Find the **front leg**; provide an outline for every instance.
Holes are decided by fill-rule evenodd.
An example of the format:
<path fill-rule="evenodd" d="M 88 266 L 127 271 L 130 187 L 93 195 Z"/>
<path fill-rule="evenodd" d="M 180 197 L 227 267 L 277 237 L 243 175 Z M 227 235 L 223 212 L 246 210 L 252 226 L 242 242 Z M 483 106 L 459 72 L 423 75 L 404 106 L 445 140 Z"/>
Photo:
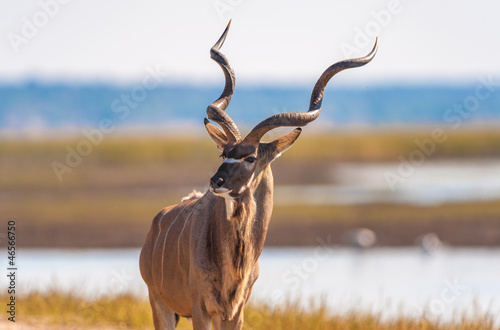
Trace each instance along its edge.
<path fill-rule="evenodd" d="M 154 325 L 155 329 L 161 329 L 170 330 L 168 329 L 174 330 L 179 322 L 179 316 L 171 310 L 166 306 L 158 295 L 153 291 L 149 289 L 149 295 L 150 303 L 152 308 Z"/>
<path fill-rule="evenodd" d="M 210 330 L 210 327 L 211 319 L 209 315 L 200 305 L 201 304 L 195 304 L 193 307 L 192 321 L 193 323 L 193 330 Z"/>
<path fill-rule="evenodd" d="M 212 328 L 216 330 L 238 330 L 242 329 L 243 325 L 244 317 L 244 311 L 243 313 L 244 306 L 242 305 L 235 316 L 231 321 L 226 321 L 228 320 L 223 321 L 219 316 L 212 319 Z"/>

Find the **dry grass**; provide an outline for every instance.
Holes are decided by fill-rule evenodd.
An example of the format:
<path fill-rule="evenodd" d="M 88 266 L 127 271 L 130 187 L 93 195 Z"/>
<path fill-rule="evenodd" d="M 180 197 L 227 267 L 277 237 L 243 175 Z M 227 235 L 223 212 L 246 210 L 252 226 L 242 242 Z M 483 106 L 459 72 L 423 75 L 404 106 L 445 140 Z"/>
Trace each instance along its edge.
<path fill-rule="evenodd" d="M 2 212 L 5 217 L 28 221 L 33 224 L 51 223 L 56 224 L 69 223 L 85 223 L 89 224 L 105 222 L 109 224 L 122 224 L 143 223 L 148 225 L 156 214 L 162 208 L 179 202 L 181 197 L 188 194 L 190 189 L 175 191 L 144 191 L 138 190 L 126 192 L 78 191 L 50 194 L 24 194 L 22 198 L 0 201 Z M 273 211 L 273 223 L 292 223 L 309 222 L 329 224 L 348 224 L 362 221 L 365 225 L 377 223 L 414 222 L 426 223 L 432 221 L 471 221 L 483 219 L 495 219 L 500 220 L 500 201 L 486 201 L 428 206 L 417 206 L 401 204 L 336 205 L 284 205 L 276 204 Z M 24 207 L 29 204 L 29 208 Z"/>
<path fill-rule="evenodd" d="M 208 180 L 220 164 L 218 153 L 211 139 L 207 136 L 190 138 L 133 137 L 121 138 L 107 137 L 69 173 L 64 174 L 62 182 L 57 179 L 52 167 L 54 161 L 64 164 L 68 148 L 75 149 L 81 140 L 8 140 L 0 142 L 0 167 L 3 173 L 0 177 L 0 209 L 5 218 L 18 220 L 24 233 L 21 239 L 25 242 L 36 242 L 30 235 L 39 235 L 44 229 L 60 225 L 70 226 L 123 224 L 122 229 L 137 230 L 138 226 L 146 231 L 152 218 L 162 207 L 176 203 L 194 187 L 206 188 Z M 329 184 L 324 178 L 331 178 L 332 165 L 337 161 L 382 162 L 398 162 L 398 155 L 407 156 L 416 147 L 415 140 L 429 139 L 431 128 L 419 131 L 393 132 L 376 132 L 355 134 L 303 135 L 290 150 L 273 164 L 276 185 Z M 445 205 L 433 207 L 417 207 L 406 205 L 336 205 L 316 207 L 296 205 L 291 207 L 275 206 L 272 225 L 289 223 L 294 224 L 347 225 L 367 226 L 374 224 L 406 223 L 411 224 L 478 221 L 496 222 L 500 213 L 500 200 L 482 203 L 466 203 Z M 464 130 L 449 132 L 446 142 L 436 145 L 436 150 L 428 159 L 458 158 L 463 157 L 478 159 L 500 156 L 500 131 L 489 130 L 479 131 Z M 492 232 L 489 242 L 498 241 L 498 233 Z M 60 231 L 59 236 L 66 234 Z"/>
<path fill-rule="evenodd" d="M 273 211 L 273 221 L 277 222 L 298 223 L 306 220 L 321 223 L 343 223 L 347 224 L 362 221 L 365 225 L 374 224 L 386 224 L 408 222 L 413 222 L 426 223 L 434 221 L 471 221 L 483 219 L 495 219 L 500 221 L 500 201 L 487 201 L 485 202 L 477 202 L 446 204 L 431 206 L 418 206 L 402 204 L 379 204 L 357 205 L 298 205 L 276 206 Z"/>
<path fill-rule="evenodd" d="M 73 326 L 114 326 L 138 329 L 150 327 L 152 316 L 149 304 L 130 295 L 125 295 L 114 297 L 105 297 L 90 301 L 81 298 L 70 294 L 54 291 L 47 294 L 37 293 L 32 293 L 19 299 L 18 321 L 26 321 L 36 324 Z"/>
<path fill-rule="evenodd" d="M 152 315 L 149 303 L 145 300 L 129 295 L 123 295 L 115 297 L 103 297 L 90 301 L 70 294 L 54 291 L 47 293 L 32 293 L 24 297 L 19 298 L 17 321 L 22 323 L 57 328 L 80 327 L 130 329 L 152 329 Z M 305 310 L 296 303 L 289 303 L 284 306 L 277 308 L 272 308 L 266 305 L 249 304 L 245 310 L 245 324 L 244 329 L 271 329 L 275 330 L 284 329 L 288 330 L 297 329 L 396 329 L 414 330 L 421 329 L 429 330 L 493 329 L 493 316 L 484 313 L 471 317 L 460 316 L 448 323 L 444 323 L 424 315 L 417 318 L 399 317 L 389 320 L 385 320 L 378 314 L 351 312 L 344 315 L 334 315 L 322 305 Z M 181 319 L 178 329 L 192 329 L 189 320 Z M 1 295 L 1 301 L 5 301 L 7 296 Z"/>
<path fill-rule="evenodd" d="M 68 152 L 66 148 L 76 149 L 80 139 L 62 139 L 29 141 L 21 140 L 8 140 L 0 142 L 0 166 L 8 175 L 0 176 L 0 186 L 6 189 L 60 189 L 94 187 L 120 187 L 140 184 L 144 185 L 156 183 L 152 178 L 173 185 L 180 183 L 187 184 L 205 182 L 209 173 L 214 170 L 219 162 L 218 153 L 211 140 L 207 137 L 181 138 L 148 137 L 134 138 L 105 138 L 102 143 L 93 147 L 90 155 L 82 157 L 82 162 L 71 173 L 65 174 L 63 182 L 59 182 L 52 168 L 52 162 L 56 161 L 64 164 Z M 397 131 L 350 134 L 308 135 L 304 134 L 286 154 L 286 160 L 278 160 L 275 165 L 285 172 L 287 167 L 295 168 L 299 166 L 315 167 L 324 161 L 377 162 L 397 162 L 400 155 L 406 156 L 416 148 L 415 140 L 423 141 L 431 137 L 431 129 L 423 129 L 419 131 Z M 448 159 L 471 158 L 478 159 L 500 157 L 500 130 L 464 131 L 447 132 L 448 139 L 443 143 L 436 143 L 436 149 L 428 159 Z M 296 175 L 283 176 L 283 178 L 293 181 Z M 177 175 L 169 175 L 172 171 Z"/>

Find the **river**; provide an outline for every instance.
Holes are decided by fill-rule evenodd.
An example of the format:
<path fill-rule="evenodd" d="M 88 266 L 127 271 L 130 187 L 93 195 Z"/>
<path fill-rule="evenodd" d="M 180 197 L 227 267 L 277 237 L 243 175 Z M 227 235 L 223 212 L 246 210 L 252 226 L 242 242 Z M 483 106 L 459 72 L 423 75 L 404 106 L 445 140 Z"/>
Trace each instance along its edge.
<path fill-rule="evenodd" d="M 419 205 L 433 205 L 445 203 L 457 203 L 467 201 L 484 201 L 500 199 L 500 160 L 495 160 L 427 161 L 425 159 L 418 163 L 406 161 L 391 163 L 338 163 L 332 167 L 329 176 L 325 177 L 325 182 L 332 182 L 336 184 L 288 186 L 277 186 L 275 190 L 275 202 L 279 205 L 305 205 L 352 204 L 379 203 L 399 203 Z"/>
<path fill-rule="evenodd" d="M 352 310 L 381 312 L 383 316 L 390 317 L 401 313 L 418 316 L 424 311 L 438 317 L 449 318 L 457 311 L 471 311 L 473 306 L 490 311 L 495 315 L 500 315 L 500 249 L 472 248 L 443 248 L 428 254 L 418 248 L 378 248 L 367 250 L 334 247 L 320 239 L 316 247 L 306 248 L 265 248 L 260 258 L 260 276 L 254 287 L 251 300 L 264 302 L 275 306 L 283 304 L 289 299 L 298 300 L 306 307 L 311 300 L 322 301 L 331 311 L 343 313 Z M 147 291 L 138 269 L 139 249 L 98 249 L 76 250 L 40 249 L 20 249 L 17 256 L 18 268 L 18 293 L 27 293 L 33 290 L 44 290 L 55 288 L 91 298 L 102 295 L 114 295 L 127 292 L 146 298 Z M 0 284 L 6 285 L 6 277 L 2 277 Z"/>

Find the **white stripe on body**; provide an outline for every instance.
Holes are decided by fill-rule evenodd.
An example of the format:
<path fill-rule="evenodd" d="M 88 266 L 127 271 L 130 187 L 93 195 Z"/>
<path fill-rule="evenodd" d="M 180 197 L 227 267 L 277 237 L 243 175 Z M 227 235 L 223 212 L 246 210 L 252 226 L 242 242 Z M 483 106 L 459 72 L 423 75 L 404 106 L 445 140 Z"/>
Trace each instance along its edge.
<path fill-rule="evenodd" d="M 201 201 L 202 197 L 196 201 L 196 205 L 193 206 L 193 209 L 185 220 L 185 222 L 181 231 L 178 237 L 178 257 L 180 257 L 179 253 L 180 249 L 180 239 L 185 228 L 187 223 L 189 220 L 191 216 L 197 207 L 198 206 L 198 202 Z M 179 263 L 180 265 L 180 260 Z"/>
<path fill-rule="evenodd" d="M 163 244 L 162 252 L 161 265 L 161 285 L 160 290 L 164 289 L 163 288 L 164 270 L 164 257 L 167 237 L 170 230 L 173 225 L 187 206 L 191 205 L 193 203 L 188 203 L 190 204 L 185 205 L 172 222 L 168 228 L 166 232 Z M 160 220 L 160 222 L 161 222 L 163 218 L 168 212 L 164 214 Z M 158 235 L 157 242 L 159 237 L 160 233 Z M 155 246 L 156 248 L 156 243 Z"/>

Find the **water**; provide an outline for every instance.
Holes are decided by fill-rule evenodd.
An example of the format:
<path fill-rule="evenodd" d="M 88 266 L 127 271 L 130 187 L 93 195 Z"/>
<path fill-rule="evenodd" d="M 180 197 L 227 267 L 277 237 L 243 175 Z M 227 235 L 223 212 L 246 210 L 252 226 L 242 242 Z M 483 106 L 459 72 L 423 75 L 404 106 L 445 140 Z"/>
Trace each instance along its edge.
<path fill-rule="evenodd" d="M 438 205 L 436 204 L 496 200 L 500 199 L 500 161 L 496 160 L 482 161 L 471 161 L 463 160 L 454 162 L 446 161 L 428 161 L 413 168 L 411 175 L 401 176 L 399 181 L 395 184 L 387 180 L 387 174 L 400 175 L 398 163 L 369 164 L 361 163 L 340 163 L 332 167 L 330 178 L 325 178 L 325 181 L 336 182 L 336 184 L 324 185 L 276 186 L 275 201 L 277 205 L 298 205 L 360 204 L 367 203 L 398 203 L 420 205 Z"/>
<path fill-rule="evenodd" d="M 17 85 L 0 85 L 0 131 L 23 136 L 42 130 L 51 133 L 64 129 L 77 134 L 84 127 L 98 127 L 103 120 L 110 121 L 116 128 L 164 126 L 176 126 L 188 123 L 195 123 L 201 127 L 207 105 L 219 97 L 223 86 L 181 86 L 175 85 L 158 87 L 135 99 L 132 92 L 136 86 L 124 87 L 94 84 L 81 85 L 75 84 L 52 84 L 29 83 Z M 325 95 L 320 122 L 324 124 L 335 123 L 335 131 L 344 125 L 417 125 L 421 124 L 446 125 L 476 122 L 500 122 L 500 113 L 497 106 L 500 102 L 500 93 L 495 93 L 481 102 L 474 111 L 460 116 L 450 110 L 454 104 L 462 104 L 464 99 L 474 94 L 476 86 L 448 86 L 417 85 L 413 86 L 373 86 L 369 88 L 349 88 L 337 86 L 328 89 Z M 307 110 L 312 86 L 262 88 L 245 86 L 239 86 L 235 93 L 228 111 L 238 125 L 251 126 L 269 116 L 279 112 Z M 128 95 L 131 101 L 123 101 L 122 95 Z"/>
<path fill-rule="evenodd" d="M 252 295 L 252 301 L 262 301 L 275 306 L 283 304 L 286 300 L 299 298 L 305 306 L 312 298 L 318 301 L 322 299 L 332 311 L 343 312 L 351 310 L 380 311 L 387 317 L 401 313 L 417 316 L 426 310 L 436 317 L 450 318 L 456 310 L 472 311 L 473 303 L 481 310 L 489 310 L 500 316 L 500 249 L 470 248 L 444 248 L 429 255 L 416 248 L 380 248 L 363 251 L 329 246 L 326 238 L 318 238 L 318 246 L 311 248 L 266 248 L 260 258 L 260 276 L 255 285 Z M 26 293 L 32 290 L 44 290 L 56 288 L 89 297 L 130 292 L 145 298 L 147 294 L 147 289 L 140 276 L 138 267 L 139 249 L 101 250 L 75 250 L 23 249 L 18 252 L 18 292 Z M 7 280 L 2 277 L 2 287 Z"/>

